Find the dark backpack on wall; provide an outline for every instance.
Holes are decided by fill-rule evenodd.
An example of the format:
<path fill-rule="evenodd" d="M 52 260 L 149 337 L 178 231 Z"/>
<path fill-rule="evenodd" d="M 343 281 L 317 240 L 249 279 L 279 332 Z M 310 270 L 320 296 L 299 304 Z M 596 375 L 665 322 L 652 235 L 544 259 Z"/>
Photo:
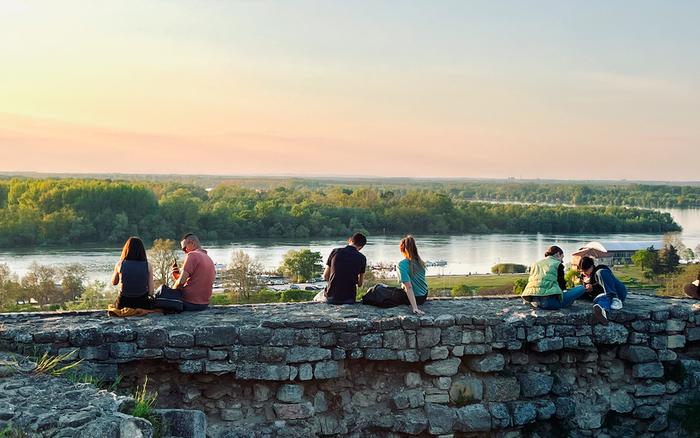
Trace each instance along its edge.
<path fill-rule="evenodd" d="M 362 303 L 382 308 L 389 308 L 410 303 L 409 302 L 406 293 L 403 289 L 396 287 L 392 287 L 385 284 L 377 284 L 377 285 L 370 287 L 367 292 L 362 298 Z"/>
<path fill-rule="evenodd" d="M 155 307 L 166 311 L 179 313 L 183 311 L 183 306 L 182 291 L 168 287 L 167 285 L 161 285 L 156 291 L 153 302 Z"/>

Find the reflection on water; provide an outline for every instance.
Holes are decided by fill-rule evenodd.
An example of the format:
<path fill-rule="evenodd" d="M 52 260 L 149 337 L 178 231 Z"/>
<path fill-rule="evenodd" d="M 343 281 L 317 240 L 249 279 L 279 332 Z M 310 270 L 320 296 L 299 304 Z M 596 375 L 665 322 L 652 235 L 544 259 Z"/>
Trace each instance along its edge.
<path fill-rule="evenodd" d="M 417 236 L 421 256 L 427 260 L 445 260 L 449 263 L 444 267 L 429 267 L 429 274 L 457 274 L 489 272 L 492 265 L 501 262 L 528 264 L 541 257 L 548 246 L 554 244 L 561 246 L 567 255 L 576 250 L 583 244 L 593 240 L 648 241 L 661 240 L 662 236 L 657 234 L 548 235 L 536 234 L 491 234 L 486 235 L 436 236 Z M 79 263 L 87 265 L 90 278 L 109 281 L 109 274 L 120 254 L 120 248 L 98 248 L 91 247 L 70 249 L 39 249 L 31 251 L 0 252 L 0 263 L 7 263 L 14 272 L 23 275 L 31 263 L 35 261 L 41 264 L 56 264 Z M 304 247 L 321 253 L 325 259 L 333 248 L 344 244 L 343 239 L 318 239 L 309 241 L 260 239 L 243 242 L 205 246 L 216 263 L 227 264 L 235 250 L 243 250 L 260 260 L 265 267 L 270 269 L 278 267 L 286 251 Z M 401 257 L 398 248 L 399 236 L 370 236 L 368 244 L 363 251 L 369 262 L 397 262 Z M 684 229 L 680 236 L 685 245 L 694 249 L 700 242 L 700 209 L 666 209 Z"/>

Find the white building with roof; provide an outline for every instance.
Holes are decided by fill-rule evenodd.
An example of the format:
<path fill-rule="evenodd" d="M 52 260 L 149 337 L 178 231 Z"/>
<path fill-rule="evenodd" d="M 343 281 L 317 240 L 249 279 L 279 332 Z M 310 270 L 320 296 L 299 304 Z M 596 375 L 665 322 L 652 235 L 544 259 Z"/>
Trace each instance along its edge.
<path fill-rule="evenodd" d="M 576 266 L 581 257 L 586 256 L 592 257 L 599 263 L 609 265 L 615 265 L 628 264 L 632 263 L 631 257 L 635 252 L 651 248 L 653 250 L 657 251 L 663 248 L 663 242 L 659 241 L 611 241 L 607 242 L 593 241 L 584 245 L 577 251 L 572 254 L 572 265 Z"/>

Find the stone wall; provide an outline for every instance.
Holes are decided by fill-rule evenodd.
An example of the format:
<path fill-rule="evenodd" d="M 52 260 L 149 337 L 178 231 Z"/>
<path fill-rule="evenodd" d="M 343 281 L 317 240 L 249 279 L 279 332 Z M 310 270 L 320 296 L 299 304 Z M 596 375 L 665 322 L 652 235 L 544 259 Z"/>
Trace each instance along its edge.
<path fill-rule="evenodd" d="M 430 300 L 423 306 L 428 315 L 415 317 L 406 308 L 378 309 L 358 305 L 340 307 L 309 303 L 217 307 L 201 313 L 121 319 L 107 317 L 101 313 L 30 314 L 0 315 L 0 349 L 28 354 L 44 351 L 61 354 L 75 350 L 91 373 L 107 376 L 123 375 L 125 385 L 132 387 L 147 375 L 163 407 L 197 409 L 207 413 L 210 436 L 389 436 L 393 434 L 477 436 L 512 436 L 538 434 L 544 436 L 681 436 L 685 433 L 669 413 L 671 405 L 694 396 L 700 375 L 700 306 L 693 301 L 631 295 L 622 311 L 613 312 L 609 326 L 592 324 L 590 303 L 576 303 L 571 309 L 557 312 L 534 311 L 517 298 Z"/>

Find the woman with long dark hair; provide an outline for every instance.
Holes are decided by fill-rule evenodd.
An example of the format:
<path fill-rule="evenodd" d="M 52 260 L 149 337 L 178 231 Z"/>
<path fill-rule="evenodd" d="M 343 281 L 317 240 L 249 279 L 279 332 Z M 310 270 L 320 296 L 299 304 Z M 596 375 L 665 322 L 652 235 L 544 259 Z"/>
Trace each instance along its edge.
<path fill-rule="evenodd" d="M 419 255 L 414 236 L 408 235 L 401 240 L 399 248 L 401 253 L 404 257 L 397 265 L 398 276 L 405 294 L 405 303 L 411 306 L 413 313 L 420 314 L 425 313 L 417 307 L 422 304 L 426 301 L 428 294 L 428 286 L 425 278 L 426 266 L 424 262 Z"/>
<path fill-rule="evenodd" d="M 145 248 L 141 239 L 137 237 L 130 237 L 126 242 L 123 248 L 120 259 L 115 266 L 112 278 L 112 285 L 119 285 L 119 293 L 116 304 L 117 309 L 128 308 L 152 309 L 153 307 L 151 295 L 154 293 L 154 283 L 152 266 L 148 263 Z"/>

